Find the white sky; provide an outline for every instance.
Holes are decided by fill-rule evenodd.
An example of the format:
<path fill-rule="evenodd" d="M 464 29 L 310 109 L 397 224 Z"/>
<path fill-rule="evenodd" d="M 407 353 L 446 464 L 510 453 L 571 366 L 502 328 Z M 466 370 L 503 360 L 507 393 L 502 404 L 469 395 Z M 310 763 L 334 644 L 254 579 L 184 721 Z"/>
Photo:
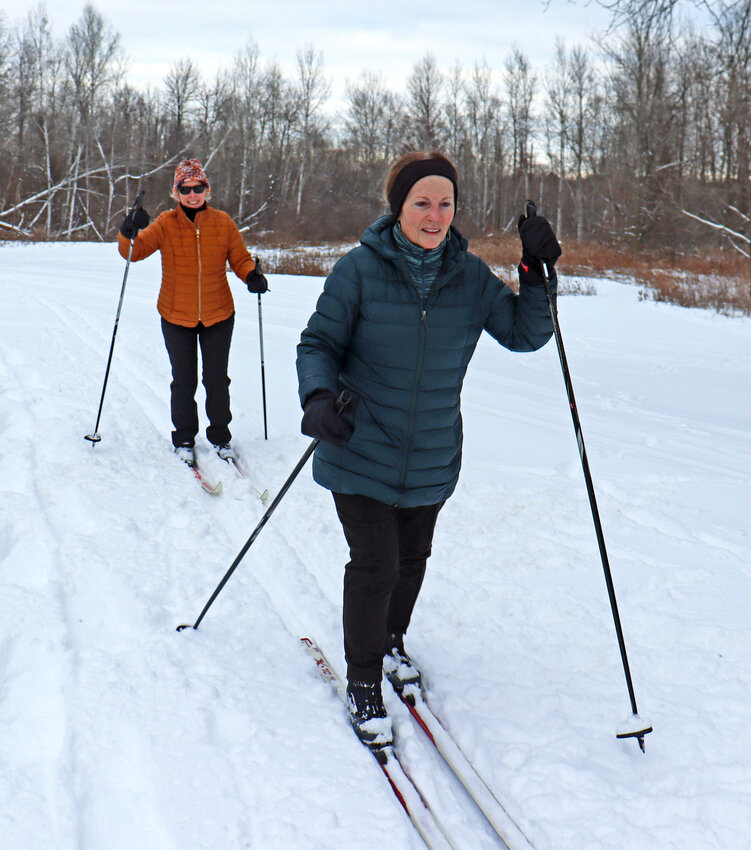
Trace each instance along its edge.
<path fill-rule="evenodd" d="M 93 5 L 121 37 L 121 43 L 130 60 L 125 79 L 133 86 L 159 88 L 168 69 L 181 58 L 190 58 L 202 71 L 205 80 L 211 80 L 219 68 L 227 68 L 251 38 L 257 43 L 262 62 L 277 61 L 289 76 L 296 72 L 296 51 L 311 44 L 323 54 L 324 72 L 332 85 L 332 99 L 342 99 L 347 78 L 354 82 L 362 71 L 380 72 L 387 87 L 398 92 L 414 66 L 429 51 L 435 55 L 439 69 L 448 71 L 458 61 L 467 72 L 484 59 L 491 68 L 500 70 L 513 47 L 518 47 L 529 59 L 534 70 L 541 73 L 553 53 L 557 36 L 569 47 L 591 44 L 590 35 L 607 27 L 611 15 L 593 0 L 448 0 L 382 0 L 376 3 L 359 3 L 349 0 L 221 0 L 214 5 L 203 0 L 94 0 Z M 45 4 L 54 38 L 62 40 L 71 24 L 80 19 L 85 0 L 51 0 Z M 31 0 L 0 0 L 7 24 L 20 24 L 39 3 Z"/>

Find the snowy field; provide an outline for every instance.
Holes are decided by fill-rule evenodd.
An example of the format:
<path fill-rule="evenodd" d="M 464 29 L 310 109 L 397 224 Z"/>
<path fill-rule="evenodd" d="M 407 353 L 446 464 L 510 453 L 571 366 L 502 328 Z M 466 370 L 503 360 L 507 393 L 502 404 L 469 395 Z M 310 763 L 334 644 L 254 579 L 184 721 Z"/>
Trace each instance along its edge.
<path fill-rule="evenodd" d="M 0 847 L 4 850 L 419 850 L 424 846 L 369 753 L 355 741 L 341 704 L 321 682 L 297 638 L 313 636 L 342 673 L 340 598 L 346 549 L 330 497 L 303 471 L 196 632 L 174 628 L 195 618 L 265 511 L 248 484 L 206 461 L 225 484 L 221 497 L 205 495 L 169 450 L 168 366 L 155 306 L 160 271 L 158 257 L 131 266 L 97 447 L 82 438 L 93 431 L 124 267 L 114 245 L 12 244 L 0 244 Z M 463 395 L 465 455 L 459 487 L 439 518 L 432 560 L 406 645 L 426 672 L 430 704 L 537 850 L 745 850 L 751 843 L 751 320 L 639 301 L 637 287 L 596 280 L 597 296 L 561 298 L 560 318 L 610 558 L 640 714 L 654 723 L 645 752 L 614 734 L 631 711 L 555 344 L 535 354 L 510 354 L 485 335 L 470 367 Z M 278 491 L 309 443 L 300 433 L 294 364 L 296 342 L 320 292 L 321 279 L 276 275 L 263 302 L 269 440 L 263 440 L 257 300 L 232 278 L 238 314 L 231 360 L 234 437 L 259 486 Z M 437 762 L 404 708 L 387 692 L 404 763 L 437 805 L 460 850 L 483 850 L 500 846 Z"/>

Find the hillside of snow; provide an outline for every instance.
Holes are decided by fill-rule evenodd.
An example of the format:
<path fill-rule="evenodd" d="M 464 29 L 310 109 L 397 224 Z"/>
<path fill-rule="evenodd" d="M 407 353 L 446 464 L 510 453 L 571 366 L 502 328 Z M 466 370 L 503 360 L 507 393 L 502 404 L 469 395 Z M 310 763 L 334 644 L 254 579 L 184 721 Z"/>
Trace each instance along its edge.
<path fill-rule="evenodd" d="M 201 445 L 207 469 L 225 485 L 219 497 L 206 495 L 170 451 L 169 367 L 155 306 L 160 274 L 159 257 L 131 265 L 100 428 L 102 440 L 95 448 L 83 439 L 94 427 L 124 268 L 114 244 L 0 244 L 0 845 L 3 850 L 334 850 L 419 850 L 424 846 L 372 758 L 353 736 L 341 704 L 321 682 L 298 638 L 313 636 L 342 674 L 341 585 L 347 550 L 330 496 L 303 470 L 197 630 L 176 631 L 176 625 L 192 622 L 265 512 L 252 486 L 278 491 L 309 444 L 300 431 L 294 348 L 321 289 L 322 279 L 274 275 L 262 300 L 269 439 L 263 438 L 257 299 L 233 279 L 237 316 L 230 366 L 234 441 L 252 470 L 252 482 L 237 479 Z M 560 319 L 611 564 L 639 711 L 655 725 L 644 753 L 614 733 L 632 715 L 555 343 L 534 354 L 511 354 L 484 336 L 470 367 L 463 394 L 465 453 L 459 488 L 440 515 L 426 580 L 406 644 L 423 669 L 432 708 L 537 850 L 743 850 L 751 843 L 751 320 L 641 301 L 636 287 L 597 280 L 596 295 L 560 298 Z M 459 850 L 482 850 L 501 846 L 432 753 L 406 711 L 385 688 L 405 766 L 441 813 Z"/>

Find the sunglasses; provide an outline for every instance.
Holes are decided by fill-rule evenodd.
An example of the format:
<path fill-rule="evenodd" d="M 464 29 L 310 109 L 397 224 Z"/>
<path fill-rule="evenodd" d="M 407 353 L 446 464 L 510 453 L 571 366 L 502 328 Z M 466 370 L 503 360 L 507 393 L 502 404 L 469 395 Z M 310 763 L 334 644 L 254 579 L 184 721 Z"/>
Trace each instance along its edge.
<path fill-rule="evenodd" d="M 186 196 L 193 192 L 197 194 L 202 194 L 206 189 L 206 184 L 200 184 L 196 186 L 179 186 L 178 190 L 181 195 Z"/>

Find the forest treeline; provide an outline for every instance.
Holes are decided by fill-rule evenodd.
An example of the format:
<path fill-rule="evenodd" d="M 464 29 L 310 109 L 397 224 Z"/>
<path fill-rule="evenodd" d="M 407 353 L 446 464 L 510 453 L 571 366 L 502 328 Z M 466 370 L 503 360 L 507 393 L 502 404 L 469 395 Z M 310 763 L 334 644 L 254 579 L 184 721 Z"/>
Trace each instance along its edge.
<path fill-rule="evenodd" d="M 151 214 L 169 206 L 169 184 L 175 161 L 190 154 L 200 158 L 211 175 L 214 198 L 234 217 L 249 239 L 272 231 L 289 239 L 334 240 L 356 237 L 384 207 L 379 189 L 388 163 L 407 148 L 442 149 L 457 162 L 461 176 L 460 225 L 471 235 L 498 234 L 513 227 L 522 199 L 533 196 L 565 239 L 694 253 L 724 245 L 749 258 L 751 240 L 751 0 L 703 3 L 702 28 L 692 29 L 675 13 L 680 0 L 622 0 L 613 4 L 613 25 L 605 37 L 585 45 L 558 44 L 554 58 L 540 69 L 519 49 L 512 49 L 502 67 L 440 67 L 433 53 L 417 58 L 402 90 L 391 91 L 375 71 L 355 69 L 341 108 L 333 115 L 323 55 L 310 45 L 298 48 L 296 72 L 285 74 L 277 63 L 264 57 L 251 37 L 227 67 L 208 80 L 188 57 L 177 61 L 164 78 L 145 90 L 129 85 L 121 38 L 93 5 L 85 5 L 78 19 L 60 39 L 53 34 L 43 4 L 16 26 L 0 15 L 0 237 L 111 240 L 138 187 L 146 189 Z"/>

